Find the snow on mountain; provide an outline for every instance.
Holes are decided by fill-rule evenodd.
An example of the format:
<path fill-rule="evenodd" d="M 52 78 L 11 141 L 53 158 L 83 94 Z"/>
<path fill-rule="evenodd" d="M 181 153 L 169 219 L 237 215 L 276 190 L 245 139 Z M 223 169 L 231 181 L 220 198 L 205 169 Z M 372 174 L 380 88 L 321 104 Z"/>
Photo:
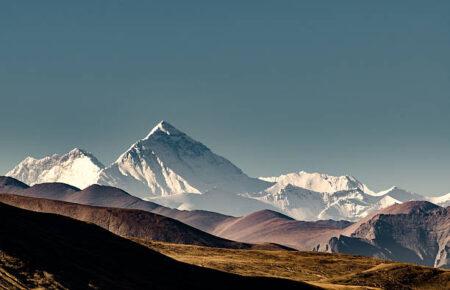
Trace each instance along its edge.
<path fill-rule="evenodd" d="M 447 207 L 450 206 L 450 193 L 448 193 L 441 196 L 433 197 L 427 197 L 426 199 L 431 202 L 438 205 L 443 207 Z"/>
<path fill-rule="evenodd" d="M 285 186 L 277 182 L 276 184 L 257 195 L 253 194 L 251 197 L 276 207 L 280 211 L 290 216 L 300 220 L 316 220 L 317 217 L 326 205 L 324 198 L 324 193 L 316 192 L 289 184 L 285 185 Z"/>
<path fill-rule="evenodd" d="M 39 159 L 28 157 L 21 162 L 13 169 L 6 174 L 6 175 L 17 179 L 27 184 L 32 185 L 39 183 L 52 182 L 57 182 L 66 183 L 80 188 L 84 188 L 97 182 L 99 173 L 104 167 L 90 152 L 76 148 L 63 155 L 56 154 Z"/>
<path fill-rule="evenodd" d="M 402 202 L 388 195 L 386 196 L 385 196 L 381 199 L 372 207 L 373 211 L 374 212 L 378 210 L 383 209 L 396 204 L 401 204 Z"/>
<path fill-rule="evenodd" d="M 316 173 L 310 173 L 303 171 L 291 173 L 274 177 L 260 177 L 261 180 L 272 182 L 276 182 L 282 186 L 286 186 L 288 184 L 318 192 L 324 192 L 330 193 L 339 191 L 355 189 L 359 189 L 369 194 L 374 194 L 367 186 L 351 176 L 346 175 L 344 176 L 334 176 L 326 174 Z"/>
<path fill-rule="evenodd" d="M 242 216 L 257 211 L 268 209 L 275 211 L 282 211 L 270 204 L 231 192 L 211 190 L 200 194 L 187 193 L 174 195 L 153 197 L 148 199 L 149 201 L 168 207 L 175 208 L 179 210 L 207 210 L 233 216 Z"/>
<path fill-rule="evenodd" d="M 385 203 L 377 204 L 383 197 L 379 197 L 364 184 L 351 176 L 335 176 L 317 173 L 310 173 L 303 171 L 296 173 L 290 173 L 276 177 L 260 178 L 264 181 L 276 182 L 273 186 L 260 193 L 251 195 L 251 197 L 261 200 L 273 205 L 285 213 L 295 218 L 303 220 L 332 219 L 341 220 L 339 219 L 354 220 L 366 215 L 370 211 L 372 207 L 381 207 Z"/>
<path fill-rule="evenodd" d="M 348 216 L 347 220 L 348 219 L 356 221 L 366 217 L 373 213 L 378 211 L 389 207 L 396 204 L 401 204 L 402 202 L 393 198 L 388 195 L 380 197 L 376 202 L 371 202 L 364 204 L 360 204 L 359 206 L 359 210 L 357 210 L 353 213 L 349 212 L 343 213 Z"/>
<path fill-rule="evenodd" d="M 393 186 L 387 190 L 376 193 L 377 196 L 389 196 L 399 201 L 403 202 L 415 200 L 423 200 L 426 198 L 425 197 L 419 194 L 407 191 L 396 186 Z"/>
<path fill-rule="evenodd" d="M 214 153 L 204 145 L 190 137 L 163 120 L 150 131 L 148 135 L 135 143 L 112 164 L 106 168 L 91 154 L 79 149 L 75 149 L 64 155 L 54 155 L 40 159 L 28 157 L 7 174 L 30 185 L 46 182 L 64 182 L 82 189 L 94 183 L 118 187 L 140 198 L 154 201 L 163 205 L 185 210 L 200 209 L 220 212 L 232 215 L 244 215 L 254 211 L 266 209 L 276 210 L 301 220 L 335 219 L 357 220 L 375 211 L 404 201 L 425 199 L 444 206 L 450 204 L 450 194 L 441 197 L 429 198 L 395 187 L 376 193 L 372 192 L 365 184 L 350 176 L 335 176 L 318 173 L 310 173 L 303 171 L 282 175 L 277 177 L 251 178 L 228 160 Z"/>
<path fill-rule="evenodd" d="M 280 182 L 267 189 L 256 194 L 248 194 L 247 196 L 267 203 L 274 206 L 280 211 L 297 219 L 302 220 L 307 220 L 330 219 L 339 220 L 343 219 L 348 220 L 356 220 L 367 215 L 372 212 L 389 206 L 393 204 L 401 202 L 387 195 L 383 196 L 378 196 L 369 194 L 358 188 L 333 192 L 320 192 L 314 191 L 289 184 L 285 185 Z"/>
<path fill-rule="evenodd" d="M 298 219 L 310 220 L 325 219 L 336 219 L 357 220 L 368 215 L 373 212 L 400 203 L 413 200 L 425 200 L 423 196 L 397 187 L 393 187 L 387 190 L 376 193 L 372 191 L 364 184 L 351 176 L 335 176 L 318 173 L 310 173 L 303 171 L 296 173 L 291 173 L 275 177 L 264 177 L 259 179 L 272 182 L 277 182 L 272 187 L 260 193 L 251 195 L 251 197 L 261 200 L 273 205 L 283 212 L 292 216 Z M 450 195 L 439 198 L 435 198 L 433 202 L 440 202 L 440 204 L 450 203 Z"/>
<path fill-rule="evenodd" d="M 137 196 L 145 198 L 189 193 L 200 194 L 212 189 L 229 191 L 237 193 L 262 190 L 271 184 L 255 178 L 250 178 L 228 160 L 214 153 L 204 145 L 188 136 L 163 120 L 143 139 L 134 144 L 110 166 L 101 172 L 99 182 L 100 183 L 119 187 Z"/>
<path fill-rule="evenodd" d="M 368 210 L 377 202 L 378 202 L 380 198 L 366 193 L 359 189 L 351 189 L 336 192 L 326 196 L 327 206 L 318 216 L 318 219 L 334 219 L 338 220 L 342 219 L 351 220 L 355 220 L 366 215 Z"/>

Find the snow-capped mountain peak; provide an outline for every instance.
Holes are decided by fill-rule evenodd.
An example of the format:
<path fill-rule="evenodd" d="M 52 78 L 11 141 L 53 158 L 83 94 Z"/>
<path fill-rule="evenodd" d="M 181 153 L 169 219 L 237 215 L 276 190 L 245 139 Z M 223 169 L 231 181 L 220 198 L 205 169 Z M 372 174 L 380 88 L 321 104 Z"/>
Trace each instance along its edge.
<path fill-rule="evenodd" d="M 289 183 L 284 185 L 279 183 L 276 183 L 264 191 L 257 194 L 253 194 L 252 197 L 263 202 L 273 205 L 284 213 L 301 220 L 314 220 L 326 205 L 324 198 L 325 193 L 316 192 L 304 188 L 298 187 Z"/>
<path fill-rule="evenodd" d="M 393 186 L 385 190 L 375 193 L 378 196 L 382 196 L 390 192 L 399 190 L 400 188 L 397 186 Z"/>
<path fill-rule="evenodd" d="M 147 136 L 134 144 L 111 165 L 100 174 L 100 183 L 112 185 L 122 188 L 138 196 L 145 198 L 156 196 L 164 196 L 188 193 L 202 193 L 212 190 L 224 189 L 228 192 L 243 192 L 263 189 L 271 184 L 269 183 L 249 177 L 228 160 L 212 152 L 209 148 L 177 129 L 166 121 L 162 121 L 152 129 Z"/>
<path fill-rule="evenodd" d="M 326 192 L 330 193 L 338 191 L 348 190 L 355 189 L 360 189 L 365 192 L 369 194 L 374 194 L 366 185 L 362 183 L 352 176 L 347 175 L 339 176 L 334 176 L 317 172 L 311 173 L 303 171 L 299 172 L 290 173 L 274 177 L 261 177 L 260 179 L 271 182 L 275 182 L 284 185 L 290 184 L 318 192 Z"/>
<path fill-rule="evenodd" d="M 375 194 L 377 196 L 383 197 L 384 196 L 389 196 L 396 200 L 403 202 L 407 201 L 416 200 L 423 200 L 424 198 L 422 195 L 405 190 L 397 186 L 394 186 L 386 190 L 382 191 L 381 191 Z"/>
<path fill-rule="evenodd" d="M 443 195 L 434 197 L 428 197 L 427 200 L 435 204 L 439 205 L 443 207 L 447 207 L 450 206 L 450 193 L 448 193 Z"/>
<path fill-rule="evenodd" d="M 357 220 L 374 211 L 396 203 L 400 203 L 411 200 L 427 200 L 442 205 L 450 205 L 450 194 L 441 197 L 427 198 L 400 188 L 396 186 L 377 193 L 372 192 L 366 185 L 350 175 L 335 176 L 323 173 L 300 171 L 279 176 L 256 179 L 248 176 L 240 169 L 225 158 L 218 155 L 201 143 L 195 140 L 166 121 L 161 121 L 143 138 L 130 146 L 116 161 L 106 168 L 89 152 L 76 148 L 65 154 L 56 154 L 38 159 L 31 156 L 26 158 L 7 174 L 30 185 L 46 182 L 62 182 L 81 188 L 97 183 L 118 187 L 136 196 L 146 199 L 151 199 L 164 205 L 181 209 L 193 209 L 216 210 L 235 215 L 243 215 L 255 210 L 268 209 L 278 210 L 293 217 L 304 220 L 331 219 Z"/>
<path fill-rule="evenodd" d="M 94 156 L 90 153 L 79 148 L 75 148 L 63 155 L 56 154 L 38 159 L 31 157 L 27 157 L 14 168 L 6 174 L 30 185 L 47 182 L 63 182 L 80 188 L 84 188 L 92 184 L 97 182 L 99 173 L 104 167 L 102 163 Z"/>
<path fill-rule="evenodd" d="M 152 136 L 156 134 L 161 133 L 168 135 L 178 135 L 185 134 L 180 131 L 173 126 L 171 124 L 164 120 L 161 121 L 161 122 L 156 125 L 144 139 L 144 140 L 148 139 Z"/>

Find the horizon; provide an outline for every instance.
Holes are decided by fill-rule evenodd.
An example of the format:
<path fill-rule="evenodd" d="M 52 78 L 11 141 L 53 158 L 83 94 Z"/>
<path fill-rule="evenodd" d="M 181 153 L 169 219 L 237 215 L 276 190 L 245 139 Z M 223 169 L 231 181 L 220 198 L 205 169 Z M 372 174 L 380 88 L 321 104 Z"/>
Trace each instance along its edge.
<path fill-rule="evenodd" d="M 39 158 L 56 153 L 65 153 L 76 147 L 85 148 L 106 165 L 111 163 L 134 142 L 144 137 L 162 118 L 220 155 L 228 159 L 250 176 L 271 176 L 301 171 L 354 176 L 374 191 L 384 190 L 394 185 L 423 195 L 436 196 L 450 192 L 450 97 L 450 37 L 450 1 L 411 1 L 406 5 L 390 1 L 364 2 L 357 1 L 283 2 L 260 1 L 257 5 L 235 1 L 214 4 L 206 1 L 166 3 L 157 1 L 128 3 L 115 1 L 79 2 L 67 4 L 44 1 L 25 3 L 3 3 L 0 12 L 0 39 L 3 44 L 0 71 L 0 173 L 5 174 L 27 156 Z"/>

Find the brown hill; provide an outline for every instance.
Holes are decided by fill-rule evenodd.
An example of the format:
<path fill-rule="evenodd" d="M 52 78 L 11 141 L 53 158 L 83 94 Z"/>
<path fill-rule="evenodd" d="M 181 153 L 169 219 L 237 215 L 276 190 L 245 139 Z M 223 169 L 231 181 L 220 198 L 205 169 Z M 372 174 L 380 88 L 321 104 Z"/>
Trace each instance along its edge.
<path fill-rule="evenodd" d="M 155 213 L 178 220 L 188 225 L 217 236 L 246 243 L 275 243 L 302 250 L 311 250 L 316 249 L 317 244 L 326 244 L 331 237 L 339 234 L 339 230 L 350 223 L 344 221 L 337 222 L 333 221 L 304 222 L 298 221 L 274 211 L 265 210 L 242 217 L 233 217 L 213 212 L 197 210 L 191 211 L 185 211 L 164 207 L 154 203 L 137 198 L 117 188 L 107 186 L 93 185 L 83 190 L 78 189 L 71 186 L 59 183 L 46 183 L 35 185 L 25 190 L 16 189 L 15 194 L 65 201 L 94 206 L 102 206 L 143 210 Z"/>
<path fill-rule="evenodd" d="M 349 227 L 342 232 L 343 235 L 331 239 L 329 245 L 332 251 L 353 254 L 368 255 L 398 261 L 415 263 L 422 265 L 440 267 L 450 267 L 450 217 L 448 209 L 425 201 L 413 201 L 391 206 L 368 217 Z"/>
<path fill-rule="evenodd" d="M 219 224 L 232 217 L 226 215 L 202 210 L 187 211 L 168 208 L 133 196 L 122 190 L 114 187 L 97 185 L 93 185 L 83 190 L 77 188 L 63 183 L 45 183 L 39 184 L 29 187 L 19 181 L 9 177 L 0 177 L 0 193 L 11 193 L 19 195 L 57 200 L 95 206 L 101 206 L 122 208 L 143 210 L 152 212 L 172 218 L 194 227 L 203 231 L 210 232 Z M 8 180 L 8 186 L 2 186 L 1 180 Z"/>
<path fill-rule="evenodd" d="M 236 218 L 231 216 L 225 215 L 219 213 L 201 210 L 190 210 L 192 211 L 184 210 L 178 210 L 161 206 L 151 211 L 152 212 L 173 218 L 196 228 L 209 233 L 213 233 L 215 228 L 219 225 L 227 221 L 233 220 Z"/>
<path fill-rule="evenodd" d="M 141 200 L 115 188 L 100 186 L 93 186 L 81 191 L 58 184 L 37 185 L 27 189 L 19 183 L 9 179 L 6 191 L 37 196 L 46 196 L 95 205 L 111 205 L 115 207 L 137 208 L 171 217 L 225 239 L 231 239 L 246 243 L 276 243 L 302 250 L 337 252 L 378 257 L 399 261 L 408 262 L 437 267 L 449 267 L 450 263 L 450 223 L 448 215 L 448 210 L 424 201 L 407 202 L 384 209 L 367 217 L 352 225 L 345 221 L 328 221 L 306 222 L 293 220 L 288 217 L 272 211 L 262 211 L 238 218 L 205 211 L 181 211 L 160 206 L 153 203 Z"/>
<path fill-rule="evenodd" d="M 9 289 L 44 288 L 63 289 L 222 289 L 314 289 L 310 285 L 293 281 L 267 278 L 245 277 L 189 265 L 178 262 L 129 240 L 121 238 L 97 226 L 58 215 L 38 213 L 24 210 L 0 203 L 0 286 Z"/>
<path fill-rule="evenodd" d="M 352 223 L 345 221 L 337 221 L 327 220 L 312 222 L 298 221 L 291 218 L 280 213 L 269 210 L 263 210 L 238 218 L 231 218 L 218 225 L 211 233 L 221 237 L 238 241 L 252 243 L 261 243 L 268 242 L 280 244 L 302 250 L 314 250 L 317 244 L 328 241 L 331 237 L 339 233 L 343 229 Z"/>
<path fill-rule="evenodd" d="M 10 177 L 4 176 L 0 176 L 0 192 L 7 193 L 15 193 L 23 190 L 28 188 L 29 186 L 22 182 L 16 179 Z"/>
<path fill-rule="evenodd" d="M 182 223 L 173 219 L 146 211 L 103 207 L 96 207 L 53 200 L 21 196 L 9 194 L 0 194 L 0 202 L 24 209 L 40 212 L 53 213 L 62 215 L 89 223 L 95 224 L 116 234 L 125 237 L 140 238 L 138 239 L 177 243 L 199 245 L 214 247 L 231 248 L 251 248 L 253 245 L 235 242 L 214 236 Z"/>
<path fill-rule="evenodd" d="M 80 191 L 80 189 L 70 185 L 63 183 L 42 183 L 40 184 L 36 184 L 30 187 L 15 191 L 14 193 L 20 195 L 31 197 L 45 198 L 49 199 L 60 200 L 64 200 L 68 199 L 72 195 Z M 0 193 L 4 193 L 2 189 L 0 187 Z"/>

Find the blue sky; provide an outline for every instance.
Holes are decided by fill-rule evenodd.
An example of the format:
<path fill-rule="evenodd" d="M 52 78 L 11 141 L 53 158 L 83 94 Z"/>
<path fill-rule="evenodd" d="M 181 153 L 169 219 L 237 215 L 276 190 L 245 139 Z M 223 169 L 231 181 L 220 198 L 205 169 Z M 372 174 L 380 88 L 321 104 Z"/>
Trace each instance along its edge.
<path fill-rule="evenodd" d="M 24 1 L 4 1 L 0 5 L 0 171 L 4 173 L 29 154 L 38 157 L 79 147 L 92 151 L 105 165 L 111 162 L 132 143 L 145 135 L 159 120 L 164 119 L 235 163 L 251 176 L 272 175 L 301 170 L 354 175 L 374 189 L 379 190 L 396 185 L 424 194 L 450 193 L 450 1 L 400 1 Z"/>

